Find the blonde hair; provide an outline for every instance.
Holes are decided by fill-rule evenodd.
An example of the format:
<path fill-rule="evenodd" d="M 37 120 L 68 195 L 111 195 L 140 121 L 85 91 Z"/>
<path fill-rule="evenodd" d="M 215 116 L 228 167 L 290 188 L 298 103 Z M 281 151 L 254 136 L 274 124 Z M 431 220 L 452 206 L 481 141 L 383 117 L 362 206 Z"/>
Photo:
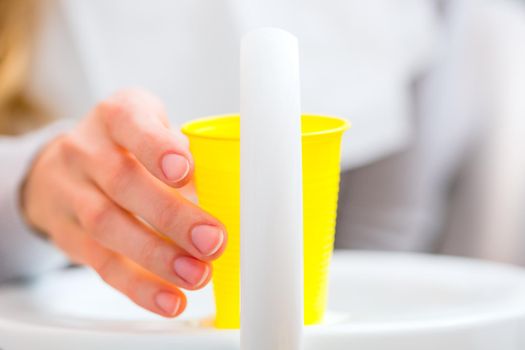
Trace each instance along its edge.
<path fill-rule="evenodd" d="M 47 115 L 27 97 L 25 90 L 27 79 L 28 66 L 31 55 L 32 41 L 35 24 L 38 0 L 0 0 L 0 134 L 14 135 L 25 132 L 43 125 L 50 119 Z"/>

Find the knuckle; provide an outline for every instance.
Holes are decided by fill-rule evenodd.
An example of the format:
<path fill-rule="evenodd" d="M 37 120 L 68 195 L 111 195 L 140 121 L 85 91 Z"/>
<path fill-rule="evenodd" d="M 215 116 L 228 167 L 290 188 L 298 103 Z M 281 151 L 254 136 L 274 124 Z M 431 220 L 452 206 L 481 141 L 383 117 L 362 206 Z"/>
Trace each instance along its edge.
<path fill-rule="evenodd" d="M 176 199 L 172 199 L 167 201 L 159 208 L 156 220 L 156 226 L 162 233 L 166 233 L 173 232 L 177 225 L 178 219 L 182 210 L 182 202 Z"/>
<path fill-rule="evenodd" d="M 55 144 L 57 148 L 63 159 L 69 164 L 73 162 L 79 158 L 79 157 L 85 153 L 80 144 L 74 138 L 69 135 L 64 135 L 57 140 Z"/>
<path fill-rule="evenodd" d="M 135 275 L 130 275 L 126 280 L 123 287 L 122 288 L 122 292 L 132 300 L 137 301 L 138 301 L 138 292 L 137 292 L 140 288 L 142 283 L 142 279 L 139 276 Z"/>
<path fill-rule="evenodd" d="M 117 100 L 133 103 L 138 103 L 150 106 L 158 110 L 163 110 L 164 108 L 163 104 L 160 98 L 145 89 L 138 87 L 128 87 L 120 90 L 111 97 Z"/>
<path fill-rule="evenodd" d="M 159 135 L 151 130 L 142 130 L 139 139 L 141 140 L 137 144 L 136 152 L 140 154 L 151 154 L 156 151 L 157 151 L 156 146 L 159 142 Z"/>
<path fill-rule="evenodd" d="M 139 144 L 144 147 L 150 147 L 153 145 L 157 144 L 159 139 L 159 133 L 154 130 L 142 130 Z"/>
<path fill-rule="evenodd" d="M 98 104 L 95 108 L 95 115 L 99 117 L 104 125 L 111 131 L 124 125 L 128 127 L 140 127 L 144 118 L 150 118 L 154 116 L 160 117 L 161 120 L 165 119 L 163 123 L 167 123 L 166 111 L 162 102 L 159 98 L 143 89 L 137 88 L 127 88 L 119 91 Z M 155 142 L 157 139 L 156 135 L 147 135 L 144 141 Z"/>
<path fill-rule="evenodd" d="M 96 110 L 106 121 L 131 122 L 133 111 L 146 108 L 155 114 L 167 114 L 163 102 L 158 97 L 144 89 L 131 87 L 133 88 L 125 88 L 118 91 L 97 105 Z"/>
<path fill-rule="evenodd" d="M 125 123 L 130 121 L 132 116 L 132 112 L 134 107 L 134 101 L 129 96 L 117 94 L 99 103 L 96 107 L 96 115 L 100 117 L 105 124 L 109 126 L 116 124 Z"/>
<path fill-rule="evenodd" d="M 105 191 L 113 197 L 117 196 L 125 191 L 130 186 L 137 168 L 137 162 L 133 159 L 125 155 L 122 155 L 113 161 L 105 173 L 102 185 Z"/>
<path fill-rule="evenodd" d="M 158 254 L 157 253 L 160 247 L 159 243 L 154 239 L 149 239 L 140 247 L 139 254 L 137 258 L 145 267 L 151 266 L 157 259 Z"/>
<path fill-rule="evenodd" d="M 111 265 L 113 264 L 114 260 L 114 256 L 107 254 L 109 255 L 107 255 L 103 257 L 98 257 L 97 259 L 93 259 L 90 264 L 91 266 L 101 278 L 105 283 L 111 284 Z"/>
<path fill-rule="evenodd" d="M 108 219 L 111 214 L 113 210 L 113 204 L 108 200 L 101 200 L 96 203 L 92 203 L 88 204 L 88 202 L 82 203 L 79 204 L 78 215 L 81 222 L 88 232 L 94 236 L 97 237 L 103 232 Z"/>

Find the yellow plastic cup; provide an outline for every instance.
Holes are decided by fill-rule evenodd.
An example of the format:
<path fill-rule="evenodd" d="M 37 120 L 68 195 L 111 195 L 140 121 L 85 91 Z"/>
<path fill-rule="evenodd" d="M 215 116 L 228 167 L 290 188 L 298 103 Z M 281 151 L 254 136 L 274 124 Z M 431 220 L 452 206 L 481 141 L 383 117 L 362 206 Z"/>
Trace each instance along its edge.
<path fill-rule="evenodd" d="M 215 326 L 219 328 L 239 328 L 240 324 L 240 145 L 239 138 L 240 128 L 238 115 L 222 115 L 195 120 L 185 124 L 181 130 L 189 137 L 191 151 L 195 162 L 195 185 L 200 206 L 223 222 L 228 232 L 228 245 L 223 255 L 214 262 L 213 284 L 216 309 Z M 350 124 L 343 118 L 315 115 L 302 115 L 304 243 L 304 316 L 306 325 L 316 324 L 322 321 L 326 307 L 327 299 L 328 269 L 333 249 L 339 186 L 341 137 Z"/>

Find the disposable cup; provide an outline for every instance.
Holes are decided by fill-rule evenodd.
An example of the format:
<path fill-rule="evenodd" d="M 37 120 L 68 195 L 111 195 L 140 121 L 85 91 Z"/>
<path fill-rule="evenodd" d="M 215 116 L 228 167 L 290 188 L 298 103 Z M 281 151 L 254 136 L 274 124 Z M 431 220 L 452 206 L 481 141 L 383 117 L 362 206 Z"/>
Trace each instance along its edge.
<path fill-rule="evenodd" d="M 239 132 L 240 120 L 238 115 L 221 115 L 190 121 L 183 126 L 182 130 L 189 138 L 191 151 L 195 162 L 194 180 L 199 203 L 201 207 L 219 219 L 226 227 L 228 235 L 228 245 L 222 256 L 213 263 L 213 285 L 216 309 L 215 326 L 219 328 L 239 328 L 240 322 L 240 154 Z M 309 325 L 321 322 L 326 309 L 327 295 L 328 271 L 333 248 L 339 187 L 341 140 L 343 134 L 349 127 L 349 123 L 344 119 L 330 116 L 312 115 L 302 115 L 303 202 L 304 222 L 304 310 L 305 324 Z M 273 253 L 267 251 L 269 260 Z"/>

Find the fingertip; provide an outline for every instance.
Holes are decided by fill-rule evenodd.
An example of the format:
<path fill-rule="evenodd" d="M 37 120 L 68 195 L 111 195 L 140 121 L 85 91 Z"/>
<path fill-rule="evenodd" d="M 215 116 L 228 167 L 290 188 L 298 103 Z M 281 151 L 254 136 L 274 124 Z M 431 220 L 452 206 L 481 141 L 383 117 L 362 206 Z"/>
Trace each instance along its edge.
<path fill-rule="evenodd" d="M 176 186 L 181 186 L 186 183 L 189 179 L 192 172 L 192 164 L 188 157 L 184 155 L 177 153 L 171 153 L 166 153 L 161 157 L 160 166 L 161 170 L 166 182 L 167 182 Z"/>
<path fill-rule="evenodd" d="M 186 299 L 183 293 L 172 293 L 174 292 L 161 291 L 155 297 L 155 302 L 157 306 L 161 311 L 161 315 L 168 317 L 175 317 L 181 314 L 184 310 L 186 306 Z"/>
<path fill-rule="evenodd" d="M 212 254 L 203 257 L 203 260 L 208 261 L 213 261 L 217 259 L 223 255 L 227 247 L 228 243 L 228 233 L 225 226 L 222 223 L 218 222 L 216 224 L 220 229 L 221 234 L 222 236 L 220 239 L 220 244 L 218 245 L 218 249 L 216 249 Z"/>
<path fill-rule="evenodd" d="M 203 288 L 209 281 L 211 277 L 211 268 L 210 264 L 204 261 L 199 260 L 192 257 L 182 256 L 174 260 L 173 265 L 173 270 L 180 279 L 185 282 L 185 286 L 180 287 L 190 290 L 195 290 Z"/>
<path fill-rule="evenodd" d="M 225 239 L 225 235 L 224 231 L 219 227 L 213 225 L 202 224 L 200 225 L 194 226 L 190 232 L 190 236 L 193 244 L 200 253 L 205 257 L 209 257 L 215 255 L 222 247 L 224 243 Z"/>
<path fill-rule="evenodd" d="M 182 314 L 185 310 L 187 306 L 187 301 L 186 296 L 183 292 L 179 290 L 178 294 L 179 296 L 179 302 L 178 309 L 174 315 L 173 317 L 176 317 Z"/>

